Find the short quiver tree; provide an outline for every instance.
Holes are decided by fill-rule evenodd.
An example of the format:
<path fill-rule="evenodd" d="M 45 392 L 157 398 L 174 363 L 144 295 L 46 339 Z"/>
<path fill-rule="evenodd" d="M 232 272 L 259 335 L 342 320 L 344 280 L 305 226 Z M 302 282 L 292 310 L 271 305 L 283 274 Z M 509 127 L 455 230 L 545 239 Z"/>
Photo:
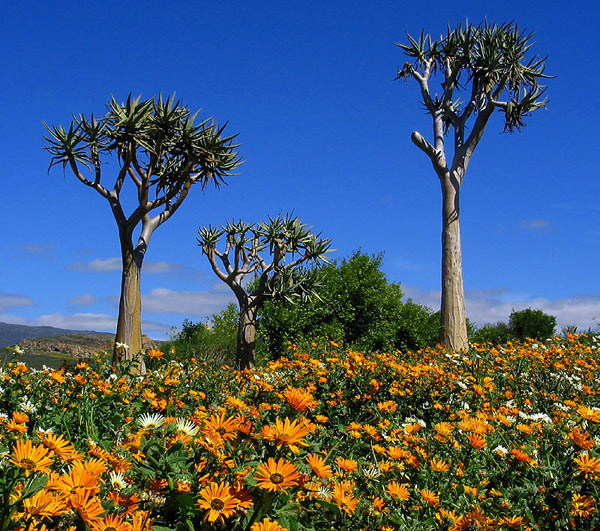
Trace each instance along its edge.
<path fill-rule="evenodd" d="M 460 230 L 460 189 L 473 152 L 481 139 L 486 126 L 494 111 L 500 111 L 504 116 L 504 131 L 513 132 L 525 125 L 525 118 L 548 103 L 542 98 L 546 88 L 539 84 L 540 79 L 549 77 L 544 74 L 545 58 L 525 58 L 531 47 L 531 34 L 520 31 L 514 22 L 498 25 L 485 23 L 476 26 L 466 23 L 464 27 L 459 25 L 436 41 L 422 32 L 418 40 L 408 35 L 409 44 L 397 44 L 410 59 L 398 72 L 398 79 L 414 79 L 419 86 L 425 111 L 433 118 L 433 143 L 426 140 L 421 133 L 414 131 L 411 136 L 412 142 L 429 157 L 442 188 L 442 263 L 441 344 L 448 349 L 455 351 L 468 349 L 468 342 L 464 295 Z M 441 79 L 441 94 L 431 93 L 430 82 L 437 74 Z M 446 146 L 446 138 L 451 130 L 454 143 L 452 157 Z"/>
<path fill-rule="evenodd" d="M 107 114 L 101 118 L 75 116 L 69 127 L 45 125 L 48 132 L 45 148 L 52 156 L 50 167 L 61 164 L 64 172 L 68 166 L 79 181 L 99 193 L 109 204 L 118 228 L 122 262 L 122 280 L 113 363 L 134 360 L 142 352 L 140 279 L 143 261 L 153 232 L 176 212 L 188 195 L 192 185 L 197 184 L 204 189 L 209 184 L 220 185 L 241 162 L 233 141 L 235 136 L 223 136 L 223 127 L 219 128 L 211 119 L 196 123 L 197 114 L 171 97 L 142 100 L 128 96 L 126 103 L 118 103 L 114 96 L 106 106 Z M 127 181 L 134 186 L 135 202 L 132 212 L 125 214 L 121 194 Z M 105 164 L 112 158 L 118 165 L 111 178 L 112 187 L 106 187 L 104 170 L 116 168 Z M 143 372 L 143 358 L 137 358 L 135 370 Z"/>
<path fill-rule="evenodd" d="M 198 242 L 216 275 L 231 288 L 235 295 L 240 308 L 236 357 L 237 369 L 253 368 L 255 362 L 255 338 L 257 313 L 267 298 L 280 298 L 290 302 L 304 298 L 318 297 L 318 286 L 314 268 L 304 267 L 310 265 L 314 266 L 326 261 L 325 255 L 330 249 L 331 240 L 314 233 L 296 217 L 279 215 L 274 219 L 270 217 L 268 222 L 260 222 L 252 225 L 241 222 L 229 222 L 219 227 L 204 227 L 198 230 Z M 217 249 L 217 244 L 222 244 L 223 250 Z"/>

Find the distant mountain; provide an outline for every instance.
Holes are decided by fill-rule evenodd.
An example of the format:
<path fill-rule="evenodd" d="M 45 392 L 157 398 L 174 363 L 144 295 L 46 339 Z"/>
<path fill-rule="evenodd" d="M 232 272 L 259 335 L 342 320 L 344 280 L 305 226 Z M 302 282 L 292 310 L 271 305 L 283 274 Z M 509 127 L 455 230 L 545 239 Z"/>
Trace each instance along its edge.
<path fill-rule="evenodd" d="M 31 339 L 52 337 L 68 335 L 103 336 L 109 336 L 114 337 L 114 334 L 110 334 L 92 331 L 71 330 L 58 328 L 47 326 L 31 326 L 12 324 L 0 322 L 0 348 L 15 345 L 26 339 Z"/>

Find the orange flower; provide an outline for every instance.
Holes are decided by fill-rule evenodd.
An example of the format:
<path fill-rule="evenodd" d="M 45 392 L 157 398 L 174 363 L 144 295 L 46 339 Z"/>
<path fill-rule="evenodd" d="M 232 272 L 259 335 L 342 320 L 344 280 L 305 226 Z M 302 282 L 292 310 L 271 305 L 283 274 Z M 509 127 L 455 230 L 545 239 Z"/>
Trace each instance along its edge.
<path fill-rule="evenodd" d="M 581 494 L 574 494 L 572 498 L 571 512 L 575 515 L 581 517 L 586 518 L 590 516 L 592 512 L 596 511 L 596 501 L 593 497 L 580 495 Z"/>
<path fill-rule="evenodd" d="M 518 460 L 524 462 L 534 467 L 538 465 L 538 463 L 528 454 L 518 449 L 514 448 L 509 452 Z"/>
<path fill-rule="evenodd" d="M 424 500 L 426 502 L 436 508 L 439 504 L 439 494 L 429 490 L 425 489 L 421 489 L 419 492 Z"/>
<path fill-rule="evenodd" d="M 512 516 L 509 517 L 501 517 L 499 521 L 500 524 L 512 528 L 522 527 L 526 525 L 526 519 L 522 517 Z"/>
<path fill-rule="evenodd" d="M 149 351 L 148 349 L 147 356 L 150 358 L 155 359 L 159 359 L 163 357 L 164 355 L 165 354 L 161 351 L 157 349 L 150 349 Z"/>
<path fill-rule="evenodd" d="M 26 477 L 31 473 L 38 473 L 47 474 L 51 471 L 49 467 L 52 463 L 51 454 L 47 449 L 40 445 L 34 446 L 31 440 L 24 441 L 20 438 L 16 443 L 9 461 L 16 465 L 16 466 L 25 470 Z"/>
<path fill-rule="evenodd" d="M 600 409 L 587 407 L 588 406 L 578 406 L 577 411 L 581 417 L 589 421 L 594 422 L 600 422 Z"/>
<path fill-rule="evenodd" d="M 283 445 L 287 445 L 294 454 L 299 451 L 299 446 L 308 446 L 303 440 L 306 435 L 310 432 L 310 428 L 300 420 L 291 421 L 287 418 L 283 422 L 277 417 L 275 425 L 263 426 L 262 435 L 264 439 L 278 442 L 277 447 L 279 448 Z"/>
<path fill-rule="evenodd" d="M 392 481 L 385 487 L 385 491 L 391 496 L 400 500 L 404 501 L 408 500 L 410 496 L 409 490 L 409 485 L 405 483 L 400 485 L 397 481 Z"/>
<path fill-rule="evenodd" d="M 14 420 L 15 419 L 11 419 L 7 422 L 6 429 L 7 431 L 11 432 L 26 433 L 28 430 L 27 425 L 24 423 L 19 423 Z"/>
<path fill-rule="evenodd" d="M 335 459 L 335 463 L 338 467 L 347 472 L 352 472 L 356 471 L 358 467 L 358 463 L 354 460 L 341 458 L 339 457 Z"/>
<path fill-rule="evenodd" d="M 478 450 L 485 448 L 487 444 L 485 437 L 484 437 L 477 433 L 472 433 L 468 435 L 468 440 L 471 447 Z"/>
<path fill-rule="evenodd" d="M 64 439 L 63 435 L 56 435 L 52 433 L 45 433 L 38 430 L 37 434 L 43 445 L 55 453 L 62 461 L 70 461 L 74 459 L 80 459 L 81 457 L 74 447 L 69 441 Z"/>
<path fill-rule="evenodd" d="M 586 479 L 592 478 L 593 479 L 597 479 L 600 475 L 600 459 L 595 457 L 591 457 L 587 452 L 582 452 L 579 457 L 573 458 L 579 468 L 580 472 L 584 474 Z"/>
<path fill-rule="evenodd" d="M 235 513 L 239 500 L 230 494 L 230 486 L 226 483 L 219 483 L 212 482 L 199 492 L 200 499 L 196 502 L 199 508 L 208 510 L 203 520 L 213 523 L 218 519 L 221 523 Z"/>
<path fill-rule="evenodd" d="M 68 501 L 72 508 L 79 513 L 85 524 L 90 525 L 101 520 L 100 515 L 102 515 L 105 511 L 101 504 L 100 500 L 88 489 L 79 489 L 69 497 Z"/>
<path fill-rule="evenodd" d="M 63 501 L 45 489 L 42 489 L 32 496 L 23 500 L 23 512 L 27 515 L 34 515 L 40 517 L 49 517 L 61 515 L 65 509 L 65 505 Z"/>
<path fill-rule="evenodd" d="M 29 417 L 25 414 L 20 412 L 15 411 L 12 415 L 12 418 L 16 424 L 23 424 L 28 422 L 29 421 Z"/>
<path fill-rule="evenodd" d="M 217 444 L 222 441 L 231 441 L 236 438 L 238 430 L 239 418 L 234 416 L 227 417 L 224 409 L 219 414 L 211 415 L 206 421 L 203 432 L 212 440 Z"/>
<path fill-rule="evenodd" d="M 122 519 L 121 515 L 111 514 L 106 516 L 102 520 L 92 523 L 92 531 L 132 531 L 132 525 Z"/>
<path fill-rule="evenodd" d="M 442 460 L 438 460 L 437 458 L 434 458 L 430 460 L 430 464 L 433 471 L 438 472 L 445 472 L 449 470 L 450 468 L 450 464 Z"/>
<path fill-rule="evenodd" d="M 356 511 L 358 501 L 352 494 L 353 484 L 348 481 L 344 481 L 333 486 L 332 500 L 335 502 L 339 509 L 351 515 Z"/>
<path fill-rule="evenodd" d="M 330 466 L 326 464 L 324 458 L 314 453 L 310 453 L 306 458 L 309 465 L 314 473 L 320 478 L 327 478 L 332 476 L 333 472 Z"/>
<path fill-rule="evenodd" d="M 277 521 L 271 521 L 267 516 L 260 522 L 255 523 L 250 527 L 251 531 L 286 531 L 286 529 L 280 525 Z"/>
<path fill-rule="evenodd" d="M 594 446 L 595 442 L 589 438 L 590 436 L 588 432 L 582 431 L 580 427 L 574 427 L 569 433 L 568 437 L 578 446 L 584 450 L 588 450 Z"/>
<path fill-rule="evenodd" d="M 288 387 L 283 393 L 286 401 L 292 408 L 298 411 L 306 411 L 307 409 L 316 407 L 318 403 L 310 392 L 300 388 L 294 388 Z"/>
<path fill-rule="evenodd" d="M 261 464 L 257 469 L 257 475 L 253 476 L 258 480 L 258 486 L 269 491 L 286 491 L 286 488 L 297 485 L 300 478 L 300 476 L 295 465 L 281 458 L 276 462 L 274 458 L 269 458 L 266 463 Z"/>

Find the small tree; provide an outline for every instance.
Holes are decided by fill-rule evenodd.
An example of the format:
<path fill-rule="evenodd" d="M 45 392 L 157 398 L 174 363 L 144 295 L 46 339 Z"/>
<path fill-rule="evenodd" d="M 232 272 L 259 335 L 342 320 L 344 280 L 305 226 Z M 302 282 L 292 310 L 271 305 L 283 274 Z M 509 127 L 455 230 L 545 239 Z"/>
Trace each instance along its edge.
<path fill-rule="evenodd" d="M 45 125 L 48 132 L 45 149 L 52 155 L 50 167 L 61 163 L 64 170 L 68 166 L 79 181 L 93 189 L 108 201 L 118 229 L 122 261 L 121 291 L 113 363 L 132 359 L 142 351 L 140 279 L 143 261 L 152 235 L 156 229 L 174 214 L 188 195 L 192 185 L 198 183 L 204 189 L 210 183 L 219 186 L 241 162 L 232 137 L 225 137 L 222 130 L 210 119 L 197 123 L 190 109 L 170 97 L 165 100 L 161 97 L 145 100 L 128 96 L 126 103 L 118 103 L 113 97 L 107 105 L 107 114 L 101 118 L 76 116 L 68 128 Z M 128 216 L 123 209 L 121 194 L 127 180 L 135 187 L 136 205 Z M 112 189 L 103 184 L 105 164 L 110 157 L 116 158 L 119 168 L 113 176 Z M 144 371 L 141 356 L 138 361 L 138 370 Z M 136 243 L 134 232 L 140 227 Z"/>
<path fill-rule="evenodd" d="M 316 295 L 315 276 L 303 266 L 307 264 L 316 264 L 325 261 L 325 254 L 329 251 L 331 241 L 311 232 L 309 227 L 296 218 L 279 215 L 277 218 L 251 225 L 241 222 L 229 222 L 219 228 L 210 226 L 199 229 L 198 242 L 217 276 L 233 290 L 240 307 L 236 360 L 239 369 L 252 368 L 255 362 L 255 336 L 257 313 L 267 298 L 277 298 L 292 302 L 297 299 L 308 298 Z M 216 246 L 224 238 L 224 250 L 219 251 Z M 256 282 L 248 282 L 255 276 Z M 269 254 L 269 261 L 264 257 Z"/>
<path fill-rule="evenodd" d="M 545 340 L 551 338 L 555 332 L 556 324 L 556 317 L 545 313 L 540 309 L 534 310 L 530 308 L 519 311 L 513 310 L 510 315 L 509 320 L 508 327 L 512 336 L 513 337 L 522 341 L 528 338 L 539 340 Z"/>
<path fill-rule="evenodd" d="M 301 302 L 292 306 L 283 304 L 275 300 L 267 301 L 259 313 L 259 335 L 272 358 L 280 356 L 288 342 L 301 343 L 317 342 L 325 337 L 365 351 L 386 350 L 413 350 L 437 343 L 439 335 L 439 320 L 432 311 L 409 300 L 402 303 L 403 293 L 399 284 L 390 283 L 381 269 L 383 254 L 369 256 L 358 250 L 349 257 L 321 266 L 316 273 L 321 285 L 318 300 Z"/>
<path fill-rule="evenodd" d="M 526 55 L 531 47 L 531 34 L 520 31 L 514 22 L 498 25 L 485 23 L 477 26 L 466 23 L 464 27 L 459 25 L 435 42 L 422 32 L 418 40 L 408 35 L 409 44 L 397 44 L 411 60 L 398 70 L 398 79 L 414 79 L 419 85 L 424 107 L 433 120 L 433 144 L 426 140 L 421 133 L 414 131 L 411 136 L 412 142 L 429 157 L 442 188 L 442 299 L 441 303 L 442 345 L 451 350 L 467 350 L 468 343 L 464 296 L 460 231 L 460 189 L 472 155 L 492 114 L 497 110 L 504 113 L 504 131 L 513 132 L 525 125 L 525 119 L 532 112 L 545 106 L 547 101 L 542 98 L 545 88 L 539 85 L 539 80 L 548 76 L 544 75 L 545 58 L 535 57 L 527 60 Z M 438 71 L 442 79 L 440 95 L 431 93 L 430 82 Z M 446 148 L 446 135 L 453 130 L 454 150 L 450 160 Z M 466 97 L 464 102 L 458 97 L 462 92 Z"/>

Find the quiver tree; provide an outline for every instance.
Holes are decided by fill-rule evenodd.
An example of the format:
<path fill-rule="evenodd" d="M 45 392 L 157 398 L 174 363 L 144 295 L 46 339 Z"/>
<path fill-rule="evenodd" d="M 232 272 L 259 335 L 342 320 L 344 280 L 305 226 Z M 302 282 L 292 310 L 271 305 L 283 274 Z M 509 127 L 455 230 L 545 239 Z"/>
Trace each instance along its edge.
<path fill-rule="evenodd" d="M 397 44 L 411 60 L 398 70 L 398 79 L 414 79 L 419 86 L 425 111 L 433 118 L 433 143 L 426 140 L 422 134 L 416 131 L 411 134 L 412 142 L 429 157 L 442 188 L 442 260 L 441 343 L 449 350 L 467 350 L 468 344 L 463 283 L 460 232 L 460 189 L 473 152 L 481 139 L 489 119 L 496 110 L 503 114 L 504 130 L 512 133 L 525 125 L 525 120 L 532 112 L 545 106 L 547 101 L 543 96 L 545 88 L 538 83 L 544 78 L 545 58 L 525 58 L 531 47 L 531 34 L 520 31 L 514 22 L 498 25 L 485 23 L 475 26 L 466 23 L 464 27 L 459 25 L 435 42 L 422 32 L 418 40 L 408 35 L 409 44 Z M 431 93 L 430 82 L 437 75 L 441 80 L 441 94 Z M 452 131 L 453 149 L 446 145 L 446 138 Z"/>
<path fill-rule="evenodd" d="M 109 204 L 118 228 L 122 261 L 122 280 L 113 363 L 135 359 L 142 350 L 140 277 L 144 258 L 152 235 L 156 229 L 174 214 L 188 195 L 192 185 L 197 184 L 203 189 L 211 183 L 219 187 L 241 162 L 233 141 L 236 136 L 223 136 L 223 130 L 210 119 L 196 123 L 197 114 L 172 97 L 143 100 L 129 96 L 125 103 L 118 103 L 114 98 L 106 105 L 107 113 L 103 118 L 75 116 L 69 127 L 45 125 L 48 132 L 45 148 L 52 156 L 50 167 L 61 164 L 64 172 L 68 166 L 79 181 L 99 193 Z M 121 195 L 127 180 L 133 186 L 135 197 L 134 209 L 127 215 L 124 210 Z M 144 371 L 141 355 L 136 361 L 137 371 Z M 118 167 L 106 165 L 110 158 L 117 161 Z M 114 168 L 113 175 L 107 178 L 104 170 Z"/>
<path fill-rule="evenodd" d="M 330 249 L 331 241 L 311 232 L 310 228 L 297 218 L 279 215 L 274 219 L 270 217 L 268 222 L 260 222 L 252 225 L 241 222 L 228 222 L 220 227 L 204 227 L 198 230 L 198 242 L 216 275 L 231 288 L 235 295 L 240 308 L 236 357 L 236 364 L 239 369 L 253 368 L 255 361 L 255 336 L 257 313 L 267 298 L 277 298 L 292 302 L 317 296 L 318 283 L 314 268 L 304 267 L 326 261 L 325 256 Z M 222 244 L 223 250 L 217 250 L 217 244 Z"/>

